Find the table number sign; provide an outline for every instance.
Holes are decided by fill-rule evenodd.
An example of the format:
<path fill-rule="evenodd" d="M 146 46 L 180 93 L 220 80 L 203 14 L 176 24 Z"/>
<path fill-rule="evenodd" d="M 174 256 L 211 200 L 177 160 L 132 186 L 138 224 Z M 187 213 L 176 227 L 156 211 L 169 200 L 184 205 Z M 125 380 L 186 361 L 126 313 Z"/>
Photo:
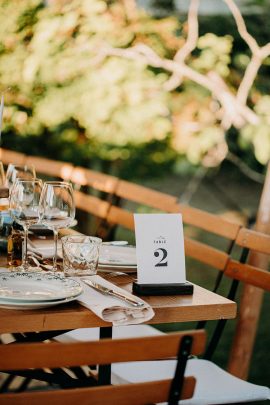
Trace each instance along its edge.
<path fill-rule="evenodd" d="M 182 216 L 179 214 L 134 214 L 136 241 L 137 271 L 137 281 L 133 286 L 134 292 L 141 294 L 161 295 L 164 294 L 191 294 L 194 286 L 186 281 L 184 242 Z"/>

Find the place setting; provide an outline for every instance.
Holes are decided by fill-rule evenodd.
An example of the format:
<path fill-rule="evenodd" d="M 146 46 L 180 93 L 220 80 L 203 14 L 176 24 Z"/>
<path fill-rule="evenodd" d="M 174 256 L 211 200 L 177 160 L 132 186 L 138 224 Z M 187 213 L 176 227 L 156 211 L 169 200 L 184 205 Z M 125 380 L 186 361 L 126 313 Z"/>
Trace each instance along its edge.
<path fill-rule="evenodd" d="M 185 281 L 185 270 L 182 221 L 180 214 L 134 214 L 136 246 L 131 246 L 125 241 L 104 242 L 98 237 L 72 233 L 62 237 L 57 243 L 52 236 L 30 236 L 28 243 L 28 256 L 36 259 L 36 263 L 40 263 L 39 271 L 22 271 L 6 273 L 0 273 L 0 307 L 16 309 L 36 309 L 63 304 L 72 301 L 76 301 L 93 312 L 102 319 L 115 325 L 126 325 L 140 323 L 150 320 L 154 315 L 153 309 L 141 296 L 155 295 L 186 294 L 193 294 L 193 285 Z M 106 279 L 106 274 L 118 274 L 136 273 L 136 278 L 133 283 L 133 291 L 128 291 Z M 47 207 L 43 200 L 44 207 L 40 216 L 41 220 L 49 209 L 54 214 L 57 207 Z M 70 224 L 75 215 L 75 210 L 69 216 L 69 221 L 65 220 L 66 225 Z M 53 259 L 53 266 L 41 264 L 48 259 Z M 59 225 L 53 228 L 58 230 L 63 224 L 59 219 Z M 49 228 L 52 220 L 47 219 Z"/>

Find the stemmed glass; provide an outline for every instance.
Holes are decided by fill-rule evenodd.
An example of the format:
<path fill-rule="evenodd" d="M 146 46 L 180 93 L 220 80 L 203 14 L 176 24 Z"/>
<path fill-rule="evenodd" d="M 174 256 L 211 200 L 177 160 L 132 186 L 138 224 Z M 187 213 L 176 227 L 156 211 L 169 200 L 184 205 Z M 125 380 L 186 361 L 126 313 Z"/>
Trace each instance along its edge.
<path fill-rule="evenodd" d="M 10 188 L 15 183 L 16 179 L 21 178 L 21 179 L 30 180 L 36 178 L 36 174 L 35 170 L 33 166 L 9 164 L 6 173 L 6 186 Z"/>
<path fill-rule="evenodd" d="M 66 182 L 58 182 L 53 181 L 49 182 L 45 182 L 43 188 L 40 200 L 40 220 L 42 224 L 53 230 L 54 236 L 54 240 L 55 250 L 53 260 L 53 266 L 52 271 L 57 271 L 57 249 L 58 233 L 59 229 L 69 227 L 74 219 L 75 217 L 75 206 L 73 194 L 73 190 L 72 185 Z"/>
<path fill-rule="evenodd" d="M 28 232 L 30 226 L 39 222 L 39 212 L 40 208 L 39 203 L 40 198 L 42 189 L 42 181 L 39 179 L 26 180 L 22 179 L 17 179 L 11 190 L 10 197 L 9 207 L 10 213 L 13 219 L 23 227 L 24 231 L 24 241 L 23 258 L 21 266 L 16 268 L 17 271 L 31 271 L 38 269 L 30 266 L 28 260 Z"/>

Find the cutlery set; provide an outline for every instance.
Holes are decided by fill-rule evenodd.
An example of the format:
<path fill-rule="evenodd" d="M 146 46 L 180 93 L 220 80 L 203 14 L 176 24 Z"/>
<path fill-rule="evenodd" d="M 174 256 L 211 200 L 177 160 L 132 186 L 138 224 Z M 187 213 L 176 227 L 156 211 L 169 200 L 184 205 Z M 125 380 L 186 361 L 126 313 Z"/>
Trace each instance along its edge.
<path fill-rule="evenodd" d="M 88 279 L 83 278 L 82 281 L 86 284 L 93 288 L 97 291 L 106 295 L 109 295 L 126 302 L 133 306 L 137 307 L 141 307 L 144 306 L 144 303 L 124 294 L 124 293 L 114 290 L 115 289 L 105 287 L 98 283 L 92 281 Z"/>

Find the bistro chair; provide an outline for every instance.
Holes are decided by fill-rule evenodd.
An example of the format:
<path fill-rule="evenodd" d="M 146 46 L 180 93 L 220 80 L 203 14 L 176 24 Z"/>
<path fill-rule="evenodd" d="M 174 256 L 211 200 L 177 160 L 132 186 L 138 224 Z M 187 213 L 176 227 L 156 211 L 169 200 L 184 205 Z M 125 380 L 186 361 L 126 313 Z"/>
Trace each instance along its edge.
<path fill-rule="evenodd" d="M 193 398 L 189 400 L 181 401 L 184 405 L 204 405 L 236 403 L 245 403 L 270 399 L 270 390 L 268 387 L 252 384 L 240 379 L 225 371 L 209 360 L 205 359 L 190 359 L 188 362 L 185 375 L 187 376 L 191 374 L 195 376 L 197 382 Z M 131 382 L 135 383 L 148 381 L 153 369 L 160 378 L 169 378 L 174 368 L 175 364 L 174 359 L 165 363 L 157 361 L 149 362 L 143 366 L 136 362 L 130 369 L 121 364 L 113 365 L 112 372 L 118 383 L 124 383 Z M 225 277 L 232 279 L 234 284 L 241 282 L 253 285 L 270 293 L 270 273 L 264 269 L 230 258 L 229 258 L 223 271 Z M 236 244 L 242 247 L 247 251 L 255 250 L 265 254 L 270 254 L 270 236 L 247 229 L 241 229 L 236 240 Z"/>
<path fill-rule="evenodd" d="M 170 405 L 177 404 L 180 397 L 184 399 L 192 397 L 196 381 L 192 376 L 187 378 L 183 377 L 188 356 L 201 354 L 205 345 L 205 331 L 186 331 L 186 332 L 152 337 L 112 340 L 106 339 L 99 341 L 80 343 L 36 343 L 0 345 L 0 370 L 15 370 L 18 374 L 29 370 L 33 374 L 35 369 L 53 369 L 57 367 L 72 367 L 87 364 L 96 364 L 103 365 L 120 362 L 145 361 L 156 359 L 176 358 L 176 365 L 174 374 L 172 378 L 144 383 L 107 386 L 97 386 L 94 371 L 86 386 L 79 388 L 72 388 L 72 384 L 64 390 L 52 385 L 49 389 L 40 392 L 37 388 L 30 392 L 13 392 L 0 394 L 0 405 L 60 404 L 66 405 L 79 403 L 81 404 L 102 405 L 106 403 L 114 404 L 145 405 L 151 403 L 166 402 Z"/>

